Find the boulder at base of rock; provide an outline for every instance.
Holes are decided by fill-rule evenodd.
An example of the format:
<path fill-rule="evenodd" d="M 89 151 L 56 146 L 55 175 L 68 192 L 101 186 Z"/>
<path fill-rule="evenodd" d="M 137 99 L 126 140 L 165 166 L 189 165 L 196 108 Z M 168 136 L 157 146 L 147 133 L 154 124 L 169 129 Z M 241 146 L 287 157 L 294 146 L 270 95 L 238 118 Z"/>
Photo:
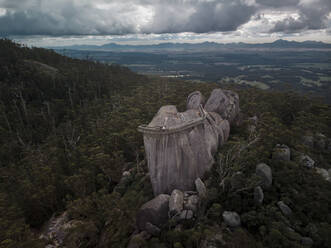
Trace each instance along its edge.
<path fill-rule="evenodd" d="M 187 99 L 187 103 L 186 108 L 189 109 L 198 109 L 200 105 L 204 105 L 205 101 L 205 99 L 203 95 L 202 95 L 200 91 L 197 91 L 190 93 Z"/>
<path fill-rule="evenodd" d="M 314 168 L 315 161 L 308 156 L 309 155 L 301 154 L 299 157 L 299 161 L 300 165 L 301 165 L 308 168 Z"/>
<path fill-rule="evenodd" d="M 233 227 L 239 227 L 241 224 L 240 216 L 235 212 L 228 211 L 224 211 L 222 215 L 225 222 L 228 226 Z"/>
<path fill-rule="evenodd" d="M 283 144 L 284 145 L 277 144 L 273 152 L 272 157 L 275 160 L 290 161 L 291 154 L 290 149 L 289 147 Z"/>
<path fill-rule="evenodd" d="M 194 214 L 192 210 L 184 210 L 181 212 L 180 219 L 183 220 L 189 220 L 193 218 Z"/>
<path fill-rule="evenodd" d="M 195 183 L 196 189 L 198 193 L 200 198 L 203 199 L 205 199 L 207 195 L 207 191 L 205 185 L 200 178 L 197 178 L 195 181 Z"/>
<path fill-rule="evenodd" d="M 182 191 L 176 189 L 172 191 L 169 202 L 169 215 L 172 216 L 179 215 L 183 209 L 184 195 Z"/>
<path fill-rule="evenodd" d="M 262 180 L 262 186 L 263 188 L 267 188 L 271 186 L 272 184 L 272 172 L 271 168 L 267 165 L 263 163 L 261 163 L 256 166 L 256 172 L 257 176 L 259 176 Z"/>
<path fill-rule="evenodd" d="M 143 205 L 139 210 L 136 217 L 136 223 L 139 230 L 146 230 L 146 224 L 149 222 L 154 225 L 160 228 L 168 219 L 169 202 L 170 196 L 165 194 L 161 194 L 144 204 Z"/>
<path fill-rule="evenodd" d="M 254 192 L 254 201 L 258 204 L 262 204 L 264 197 L 263 189 L 259 186 L 257 187 L 255 187 Z"/>
<path fill-rule="evenodd" d="M 292 209 L 291 211 L 290 207 L 287 206 L 283 201 L 279 201 L 277 204 L 281 211 L 285 216 L 288 216 L 292 214 Z"/>

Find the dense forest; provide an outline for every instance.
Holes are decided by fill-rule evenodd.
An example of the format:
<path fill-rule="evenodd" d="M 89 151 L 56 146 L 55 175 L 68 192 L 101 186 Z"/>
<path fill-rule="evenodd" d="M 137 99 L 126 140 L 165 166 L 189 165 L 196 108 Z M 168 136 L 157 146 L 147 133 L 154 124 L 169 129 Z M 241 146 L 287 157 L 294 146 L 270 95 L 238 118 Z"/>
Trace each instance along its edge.
<path fill-rule="evenodd" d="M 207 97 L 213 89 L 221 85 L 210 83 L 199 83 L 138 75 L 123 67 L 65 57 L 50 50 L 26 47 L 5 39 L 0 41 L 0 248 L 45 247 L 49 241 L 39 238 L 42 227 L 51 217 L 60 215 L 66 210 L 71 221 L 75 221 L 64 240 L 65 247 L 127 247 L 135 228 L 135 214 L 142 204 L 153 198 L 144 152 L 142 135 L 136 130 L 139 125 L 148 123 L 162 105 L 175 104 L 179 110 L 184 110 L 188 94 L 198 89 Z M 199 247 L 217 234 L 222 234 L 224 242 L 213 247 L 302 247 L 301 237 L 310 237 L 314 242 L 312 247 L 331 247 L 331 192 L 330 183 L 313 170 L 300 166 L 295 154 L 308 154 L 319 168 L 331 169 L 330 139 L 331 135 L 331 107 L 318 98 L 310 98 L 291 92 L 266 91 L 237 85 L 225 84 L 221 86 L 235 91 L 240 95 L 241 125 L 231 128 L 230 141 L 219 150 L 214 167 L 204 178 L 208 192 L 205 209 L 195 220 L 184 224 L 180 231 L 170 222 L 164 226 L 160 235 L 146 240 L 137 240 L 136 247 Z M 256 205 L 251 201 L 256 181 L 254 175 L 255 167 L 260 161 L 270 165 L 273 171 L 274 185 L 266 192 L 263 205 Z M 232 231 L 223 226 L 222 214 L 223 210 L 233 210 L 240 214 L 243 226 Z M 291 148 L 293 160 L 289 161 L 278 161 L 271 158 L 275 144 L 285 144 Z M 295 214 L 285 219 L 275 204 L 280 200 L 289 205 Z M 308 134 L 325 146 L 307 145 L 302 140 Z M 251 116 L 257 116 L 258 121 L 254 130 L 248 128 Z M 123 171 L 130 171 L 130 176 L 123 179 Z M 224 158 L 228 169 L 227 173 L 223 174 Z"/>

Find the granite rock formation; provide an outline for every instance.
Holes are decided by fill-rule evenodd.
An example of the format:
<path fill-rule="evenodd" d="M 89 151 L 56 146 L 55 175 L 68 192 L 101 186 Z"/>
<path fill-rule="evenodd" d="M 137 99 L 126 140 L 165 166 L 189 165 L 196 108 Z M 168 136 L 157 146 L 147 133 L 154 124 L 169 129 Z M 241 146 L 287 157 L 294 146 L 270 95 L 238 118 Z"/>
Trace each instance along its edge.
<path fill-rule="evenodd" d="M 187 100 L 187 110 L 184 112 L 178 112 L 176 107 L 172 105 L 163 106 L 148 125 L 142 125 L 137 129 L 144 134 L 144 142 L 149 171 L 153 189 L 155 195 L 162 194 L 171 194 L 174 189 L 185 191 L 193 190 L 195 180 L 202 177 L 205 172 L 209 170 L 214 162 L 214 155 L 219 147 L 227 141 L 230 131 L 230 122 L 234 120 L 239 112 L 239 98 L 236 93 L 219 89 L 215 89 L 212 93 L 205 106 L 203 106 L 204 98 L 200 92 L 194 92 L 190 94 Z"/>

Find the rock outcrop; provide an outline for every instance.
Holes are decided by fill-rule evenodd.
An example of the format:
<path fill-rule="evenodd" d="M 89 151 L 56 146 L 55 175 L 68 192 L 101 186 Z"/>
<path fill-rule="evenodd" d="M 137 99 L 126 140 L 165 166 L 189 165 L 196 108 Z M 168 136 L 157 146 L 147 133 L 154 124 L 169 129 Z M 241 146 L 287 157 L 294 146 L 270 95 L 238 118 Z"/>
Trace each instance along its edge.
<path fill-rule="evenodd" d="M 169 202 L 170 196 L 165 194 L 161 194 L 144 204 L 139 210 L 136 217 L 136 222 L 138 229 L 142 231 L 146 230 L 146 231 L 150 230 L 151 224 L 159 228 L 168 220 Z"/>
<path fill-rule="evenodd" d="M 290 161 L 291 157 L 291 155 L 290 148 L 287 146 L 283 144 L 284 145 L 277 144 L 273 152 L 272 157 L 273 159 L 278 160 L 286 161 Z"/>
<path fill-rule="evenodd" d="M 205 99 L 203 95 L 199 91 L 195 91 L 190 94 L 189 95 L 187 99 L 187 103 L 186 108 L 189 109 L 194 109 L 198 110 L 200 106 L 200 105 L 204 105 L 205 101 Z"/>
<path fill-rule="evenodd" d="M 263 163 L 261 163 L 256 166 L 256 173 L 261 179 L 261 186 L 264 188 L 269 188 L 272 184 L 272 172 L 271 168 L 267 165 Z"/>
<path fill-rule="evenodd" d="M 200 198 L 204 199 L 204 197 L 205 199 L 207 195 L 207 191 L 205 185 L 200 178 L 197 178 L 195 181 L 195 185 Z"/>
<path fill-rule="evenodd" d="M 254 200 L 256 204 L 262 204 L 262 203 L 264 199 L 264 194 L 263 190 L 261 186 L 257 186 L 256 188 L 255 186 L 254 193 Z"/>
<path fill-rule="evenodd" d="M 184 197 L 184 195 L 182 191 L 175 189 L 171 194 L 169 202 L 169 215 L 172 216 L 179 215 L 183 209 Z"/>
<path fill-rule="evenodd" d="M 214 89 L 211 94 L 211 95 L 205 105 L 205 110 L 209 112 L 214 112 L 219 114 L 222 118 L 227 120 L 231 123 L 233 122 L 238 115 L 240 110 L 239 107 L 239 95 L 232 91 L 218 89 Z"/>
<path fill-rule="evenodd" d="M 48 222 L 46 222 L 42 228 L 42 231 L 39 237 L 39 238 L 44 240 L 48 242 L 49 243 L 47 247 L 52 248 L 63 247 L 65 239 L 70 232 L 70 229 L 73 228 L 82 223 L 81 221 L 74 220 L 70 220 L 67 212 L 65 212 L 60 215 L 56 217 L 57 216 L 53 216 Z"/>
<path fill-rule="evenodd" d="M 282 213 L 286 216 L 288 216 L 292 214 L 292 211 L 289 206 L 286 205 L 283 201 L 279 201 L 277 204 Z"/>
<path fill-rule="evenodd" d="M 187 108 L 189 109 L 184 112 L 178 112 L 176 106 L 170 105 L 161 107 L 159 111 L 148 125 L 142 125 L 137 129 L 144 134 L 144 142 L 149 171 L 153 189 L 155 195 L 164 193 L 169 195 L 175 189 L 183 191 L 194 190 L 194 183 L 196 179 L 203 176 L 205 172 L 209 170 L 214 162 L 214 156 L 219 146 L 223 145 L 228 139 L 230 131 L 230 126 L 229 122 L 233 121 L 239 113 L 239 98 L 236 93 L 219 89 L 215 89 L 212 93 L 204 108 L 203 106 L 204 98 L 200 92 L 194 92 L 190 94 L 187 100 Z"/>
<path fill-rule="evenodd" d="M 235 212 L 228 211 L 224 211 L 222 215 L 223 218 L 225 223 L 230 227 L 234 228 L 235 227 L 239 227 L 241 224 L 241 220 L 239 215 Z"/>
<path fill-rule="evenodd" d="M 328 170 L 327 170 L 323 168 L 316 167 L 315 170 L 316 168 L 316 173 L 317 173 L 323 177 L 326 181 L 331 181 L 330 175 Z"/>

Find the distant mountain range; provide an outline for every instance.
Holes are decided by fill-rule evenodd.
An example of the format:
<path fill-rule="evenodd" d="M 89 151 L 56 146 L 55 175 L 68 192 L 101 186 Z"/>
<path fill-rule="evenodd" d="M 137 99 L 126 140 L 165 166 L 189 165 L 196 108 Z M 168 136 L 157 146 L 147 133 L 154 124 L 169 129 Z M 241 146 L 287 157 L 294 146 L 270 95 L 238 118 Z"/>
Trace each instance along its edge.
<path fill-rule="evenodd" d="M 47 47 L 56 50 L 63 49 L 78 50 L 101 51 L 138 51 L 142 52 L 143 51 L 148 52 L 169 50 L 178 51 L 183 51 L 188 50 L 192 51 L 197 50 L 197 51 L 210 50 L 233 49 L 331 49 L 331 44 L 321 42 L 313 41 L 306 41 L 302 42 L 290 41 L 280 39 L 270 43 L 257 43 L 253 44 L 240 42 L 238 43 L 219 43 L 213 42 L 193 43 L 162 43 L 150 45 L 122 45 L 114 43 L 110 43 L 98 46 L 99 45 L 77 45 L 65 46 Z"/>

